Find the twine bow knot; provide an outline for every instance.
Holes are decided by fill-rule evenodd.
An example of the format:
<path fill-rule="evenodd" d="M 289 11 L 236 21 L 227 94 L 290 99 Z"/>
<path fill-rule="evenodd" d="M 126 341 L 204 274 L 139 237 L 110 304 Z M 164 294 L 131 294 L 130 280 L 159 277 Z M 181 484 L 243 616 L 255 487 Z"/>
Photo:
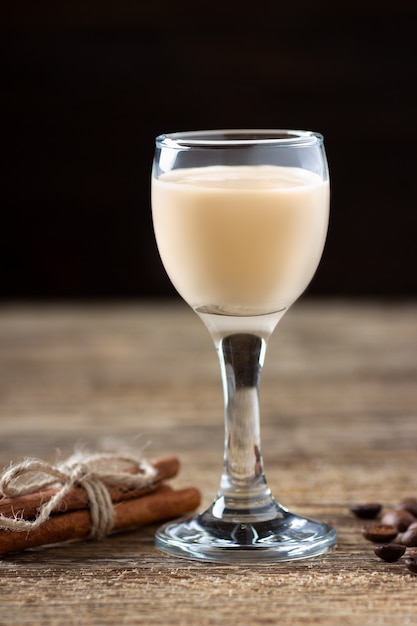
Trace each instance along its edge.
<path fill-rule="evenodd" d="M 53 510 L 58 509 L 64 498 L 73 487 L 81 487 L 87 493 L 91 518 L 90 538 L 100 539 L 109 533 L 114 525 L 115 517 L 114 509 L 107 485 L 115 485 L 127 488 L 140 488 L 151 484 L 156 474 L 156 469 L 145 460 L 103 453 L 97 454 L 77 453 L 61 464 L 55 466 L 38 459 L 28 459 L 5 470 L 0 478 L 0 494 L 6 497 L 14 497 L 35 493 L 47 488 L 57 487 L 56 493 L 38 509 L 38 514 L 34 520 L 27 520 L 17 516 L 9 518 L 0 514 L 0 528 L 18 531 L 30 531 L 36 529 L 48 519 Z M 127 473 L 126 469 L 135 466 L 136 473 Z"/>

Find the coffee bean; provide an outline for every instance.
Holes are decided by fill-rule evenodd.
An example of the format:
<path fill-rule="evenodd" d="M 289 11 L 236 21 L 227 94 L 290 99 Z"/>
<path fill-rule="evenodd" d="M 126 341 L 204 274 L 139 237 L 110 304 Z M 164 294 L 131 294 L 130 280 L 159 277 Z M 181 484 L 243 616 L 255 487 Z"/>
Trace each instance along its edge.
<path fill-rule="evenodd" d="M 407 557 L 404 561 L 407 567 L 411 573 L 416 574 L 417 574 L 417 557 Z"/>
<path fill-rule="evenodd" d="M 398 560 L 402 556 L 403 556 L 406 550 L 406 546 L 401 544 L 391 543 L 378 545 L 374 548 L 374 552 L 377 556 L 385 561 L 390 562 L 394 562 Z"/>
<path fill-rule="evenodd" d="M 417 518 L 417 499 L 413 498 L 405 498 L 400 501 L 398 505 L 395 506 L 396 509 L 402 509 L 406 510 L 410 513 L 415 517 Z"/>
<path fill-rule="evenodd" d="M 384 513 L 381 522 L 396 527 L 399 532 L 403 532 L 415 521 L 415 517 L 408 511 L 404 509 L 390 509 Z"/>
<path fill-rule="evenodd" d="M 362 533 L 365 539 L 377 543 L 385 543 L 393 541 L 396 537 L 398 533 L 397 529 L 394 526 L 386 524 L 369 524 L 362 527 Z"/>
<path fill-rule="evenodd" d="M 415 528 L 409 528 L 403 533 L 401 538 L 401 542 L 408 547 L 417 547 L 417 527 L 413 527 Z"/>
<path fill-rule="evenodd" d="M 350 505 L 350 509 L 353 514 L 357 517 L 361 519 L 373 519 L 381 512 L 382 505 L 378 503 L 367 503 L 365 504 L 354 504 Z"/>

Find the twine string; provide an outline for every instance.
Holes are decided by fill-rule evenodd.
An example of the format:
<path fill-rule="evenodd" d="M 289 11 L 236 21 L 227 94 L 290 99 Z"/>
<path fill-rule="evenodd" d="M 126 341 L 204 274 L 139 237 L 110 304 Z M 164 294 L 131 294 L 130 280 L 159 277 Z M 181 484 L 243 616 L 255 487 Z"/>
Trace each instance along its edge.
<path fill-rule="evenodd" d="M 51 498 L 39 507 L 37 516 L 31 521 L 17 515 L 11 518 L 0 514 L 0 529 L 19 531 L 31 531 L 42 525 L 50 516 L 53 511 L 58 509 L 70 490 L 75 487 L 81 487 L 87 494 L 91 518 L 91 526 L 90 537 L 97 539 L 103 538 L 112 530 L 115 519 L 114 508 L 107 485 L 121 486 L 128 489 L 145 487 L 151 484 L 156 475 L 156 470 L 146 460 L 104 453 L 91 454 L 77 453 L 61 464 L 55 466 L 38 459 L 26 459 L 22 462 L 11 466 L 0 475 L 0 493 L 5 497 L 23 496 L 41 491 L 49 487 L 56 487 L 57 491 Z M 134 466 L 137 473 L 127 473 L 126 468 Z"/>

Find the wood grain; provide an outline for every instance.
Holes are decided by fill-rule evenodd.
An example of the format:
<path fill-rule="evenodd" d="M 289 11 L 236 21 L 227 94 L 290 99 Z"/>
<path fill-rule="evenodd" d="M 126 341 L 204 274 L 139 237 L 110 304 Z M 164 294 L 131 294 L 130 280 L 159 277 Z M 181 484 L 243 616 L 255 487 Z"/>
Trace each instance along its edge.
<path fill-rule="evenodd" d="M 269 483 L 276 497 L 292 510 L 331 522 L 338 532 L 338 548 L 323 557 L 299 562 L 249 566 L 206 564 L 172 558 L 157 552 L 153 544 L 154 526 L 114 536 L 100 542 L 82 542 L 3 557 L 0 563 L 2 611 L 0 625 L 25 624 L 94 624 L 214 625 L 297 624 L 343 625 L 414 624 L 417 607 L 417 576 L 410 575 L 402 563 L 387 564 L 378 559 L 360 532 L 361 523 L 349 511 L 350 502 L 379 501 L 387 507 L 406 496 L 416 496 L 417 432 L 417 302 L 336 302 L 306 300 L 298 302 L 280 324 L 269 345 L 261 388 L 263 454 Z M 106 449 L 142 449 L 148 458 L 174 454 L 181 460 L 181 470 L 171 483 L 176 489 L 195 484 L 203 493 L 204 505 L 210 502 L 217 488 L 222 463 L 223 409 L 217 358 L 208 334 L 197 317 L 182 303 L 136 303 L 115 305 L 3 305 L 0 310 L 0 460 L 2 467 L 32 455 L 54 462 L 72 453 L 77 444 Z"/>

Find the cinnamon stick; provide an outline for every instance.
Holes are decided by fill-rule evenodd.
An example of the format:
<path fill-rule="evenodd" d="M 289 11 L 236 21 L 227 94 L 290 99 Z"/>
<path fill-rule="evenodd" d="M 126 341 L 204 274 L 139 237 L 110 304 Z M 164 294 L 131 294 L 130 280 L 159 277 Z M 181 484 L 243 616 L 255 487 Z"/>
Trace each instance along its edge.
<path fill-rule="evenodd" d="M 135 498 L 116 503 L 114 507 L 116 518 L 112 532 L 130 529 L 168 520 L 183 515 L 196 509 L 200 503 L 201 494 L 194 486 L 174 491 L 169 485 L 162 484 L 154 492 Z M 43 524 L 35 530 L 28 532 L 19 532 L 8 530 L 0 530 L 0 555 L 19 552 L 31 548 L 59 543 L 87 539 L 90 533 L 91 517 L 88 509 L 82 509 L 52 516 Z"/>
<path fill-rule="evenodd" d="M 128 488 L 121 486 L 113 485 L 107 486 L 113 503 L 142 496 L 156 489 L 159 483 L 163 480 L 171 478 L 177 475 L 180 465 L 178 458 L 174 456 L 167 456 L 151 460 L 150 464 L 157 470 L 157 474 L 149 486 L 138 488 Z M 0 500 L 0 514 L 9 517 L 19 516 L 29 520 L 37 516 L 39 507 L 55 495 L 57 489 L 48 488 L 35 493 L 12 497 L 5 497 Z M 80 487 L 74 487 L 65 497 L 58 508 L 52 514 L 88 508 L 88 498 L 85 490 Z M 124 470 L 128 473 L 138 473 L 138 468 L 135 466 Z"/>

